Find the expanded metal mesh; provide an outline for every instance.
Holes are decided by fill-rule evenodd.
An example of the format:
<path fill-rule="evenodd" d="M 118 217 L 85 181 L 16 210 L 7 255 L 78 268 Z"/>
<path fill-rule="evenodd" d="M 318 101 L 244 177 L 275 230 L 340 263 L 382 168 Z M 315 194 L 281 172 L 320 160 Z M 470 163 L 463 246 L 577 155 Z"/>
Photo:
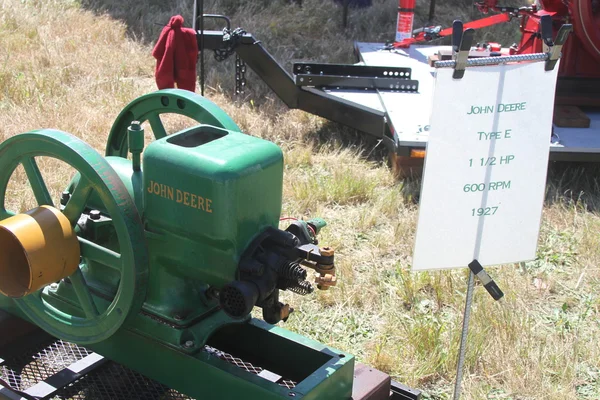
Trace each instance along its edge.
<path fill-rule="evenodd" d="M 85 400 L 187 400 L 193 400 L 189 397 L 184 395 L 157 382 L 116 363 L 109 362 L 78 380 L 72 384 L 60 390 L 54 399 Z"/>
<path fill-rule="evenodd" d="M 59 390 L 52 398 L 56 400 L 180 400 L 194 400 L 157 382 L 116 363 L 108 362 L 69 385 Z M 74 344 L 59 340 L 54 342 L 45 343 L 18 356 L 6 360 L 0 367 L 0 378 L 10 385 L 15 390 L 24 391 L 93 353 L 87 349 Z"/>
<path fill-rule="evenodd" d="M 225 361 L 249 372 L 255 374 L 260 374 L 264 369 L 261 367 L 254 366 L 254 365 L 230 354 L 217 349 L 207 345 L 202 349 L 206 352 L 212 354 Z M 289 389 L 292 389 L 298 384 L 292 380 L 282 379 L 276 383 L 280 385 Z"/>
<path fill-rule="evenodd" d="M 0 378 L 7 382 L 12 388 L 23 391 L 55 374 L 72 364 L 90 354 L 90 351 L 76 345 L 59 340 L 51 343 L 44 343 L 42 348 L 33 348 L 18 356 L 6 361 L 0 368 Z"/>
<path fill-rule="evenodd" d="M 182 394 L 123 366 L 112 362 L 108 362 L 69 385 L 59 390 L 51 399 L 58 400 L 194 400 Z M 0 379 L 6 382 L 13 389 L 23 391 L 50 377 L 92 353 L 86 348 L 60 340 L 50 342 L 46 342 L 19 355 L 6 360 L 0 367 Z M 254 365 L 230 354 L 206 345 L 203 350 L 241 369 L 257 375 L 265 369 Z M 291 390 L 296 386 L 296 382 L 282 378 L 276 383 Z"/>

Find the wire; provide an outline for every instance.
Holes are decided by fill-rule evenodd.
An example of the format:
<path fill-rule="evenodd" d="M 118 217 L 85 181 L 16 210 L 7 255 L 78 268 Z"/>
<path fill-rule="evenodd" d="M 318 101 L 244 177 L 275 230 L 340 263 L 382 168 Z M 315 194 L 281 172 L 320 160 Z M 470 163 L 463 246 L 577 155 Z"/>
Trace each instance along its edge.
<path fill-rule="evenodd" d="M 311 232 L 314 240 L 315 238 L 316 240 L 317 233 L 316 235 L 316 230 L 309 224 L 307 223 L 306 225 Z M 280 217 L 280 222 L 283 221 L 289 220 L 298 221 L 298 218 L 290 217 L 282 217 L 281 219 Z"/>

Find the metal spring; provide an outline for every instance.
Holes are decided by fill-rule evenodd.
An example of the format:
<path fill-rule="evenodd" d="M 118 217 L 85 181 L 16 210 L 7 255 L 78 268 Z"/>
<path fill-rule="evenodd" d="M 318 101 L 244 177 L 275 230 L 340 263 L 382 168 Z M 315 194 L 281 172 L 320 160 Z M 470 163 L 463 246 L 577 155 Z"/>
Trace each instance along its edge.
<path fill-rule="evenodd" d="M 521 54 L 508 56 L 488 57 L 472 58 L 467 60 L 467 66 L 475 66 L 494 65 L 511 62 L 534 61 L 545 61 L 549 59 L 548 53 L 534 53 L 530 54 Z M 434 64 L 435 68 L 441 68 L 456 67 L 456 60 L 444 60 L 442 61 L 436 61 Z"/>
<path fill-rule="evenodd" d="M 279 274 L 282 279 L 293 281 L 304 281 L 307 276 L 307 271 L 296 262 L 290 262 L 281 266 L 280 269 Z"/>
<path fill-rule="evenodd" d="M 301 281 L 297 282 L 289 282 L 289 287 L 286 289 L 297 294 L 304 295 L 311 294 L 314 290 L 314 288 L 310 282 L 306 281 Z"/>

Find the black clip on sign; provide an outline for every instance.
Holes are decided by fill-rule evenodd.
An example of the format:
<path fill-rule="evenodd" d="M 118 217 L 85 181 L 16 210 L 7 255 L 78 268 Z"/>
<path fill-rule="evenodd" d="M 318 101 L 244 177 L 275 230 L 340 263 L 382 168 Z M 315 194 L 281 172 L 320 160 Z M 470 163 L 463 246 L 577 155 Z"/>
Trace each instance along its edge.
<path fill-rule="evenodd" d="M 545 70 L 549 71 L 553 69 L 561 55 L 562 48 L 569 35 L 573 28 L 572 24 L 563 24 L 559 30 L 553 44 L 550 48 L 548 60 L 546 61 Z"/>
<path fill-rule="evenodd" d="M 458 20 L 453 22 L 452 40 L 453 56 L 456 62 L 453 74 L 453 79 L 461 79 L 464 75 L 470 50 L 473 42 L 474 34 L 474 29 L 470 28 L 466 29 L 463 33 L 463 23 Z"/>
<path fill-rule="evenodd" d="M 499 300 L 505 295 L 495 282 L 488 274 L 483 268 L 481 264 L 477 260 L 473 260 L 468 266 L 473 273 L 481 282 L 485 288 L 494 300 Z"/>

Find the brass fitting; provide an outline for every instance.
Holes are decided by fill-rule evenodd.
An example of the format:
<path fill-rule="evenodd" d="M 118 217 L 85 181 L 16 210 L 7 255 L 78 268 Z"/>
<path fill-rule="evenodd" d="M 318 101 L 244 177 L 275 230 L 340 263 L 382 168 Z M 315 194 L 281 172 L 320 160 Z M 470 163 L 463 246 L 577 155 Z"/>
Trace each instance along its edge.
<path fill-rule="evenodd" d="M 326 265 L 317 263 L 315 267 L 316 274 L 315 277 L 315 282 L 319 290 L 328 290 L 330 286 L 335 286 L 337 283 L 336 271 L 335 264 L 328 264 Z M 321 255 L 325 257 L 334 257 L 334 252 L 333 248 L 329 247 L 323 247 L 319 249 Z"/>
<path fill-rule="evenodd" d="M 285 322 L 286 322 L 290 314 L 294 311 L 293 308 L 291 308 L 289 304 L 286 304 L 282 306 L 280 310 L 280 319 Z"/>
<path fill-rule="evenodd" d="M 326 246 L 328 247 L 321 247 L 319 250 L 321 255 L 325 257 L 330 257 L 334 256 L 334 250 L 333 248 Z"/>

